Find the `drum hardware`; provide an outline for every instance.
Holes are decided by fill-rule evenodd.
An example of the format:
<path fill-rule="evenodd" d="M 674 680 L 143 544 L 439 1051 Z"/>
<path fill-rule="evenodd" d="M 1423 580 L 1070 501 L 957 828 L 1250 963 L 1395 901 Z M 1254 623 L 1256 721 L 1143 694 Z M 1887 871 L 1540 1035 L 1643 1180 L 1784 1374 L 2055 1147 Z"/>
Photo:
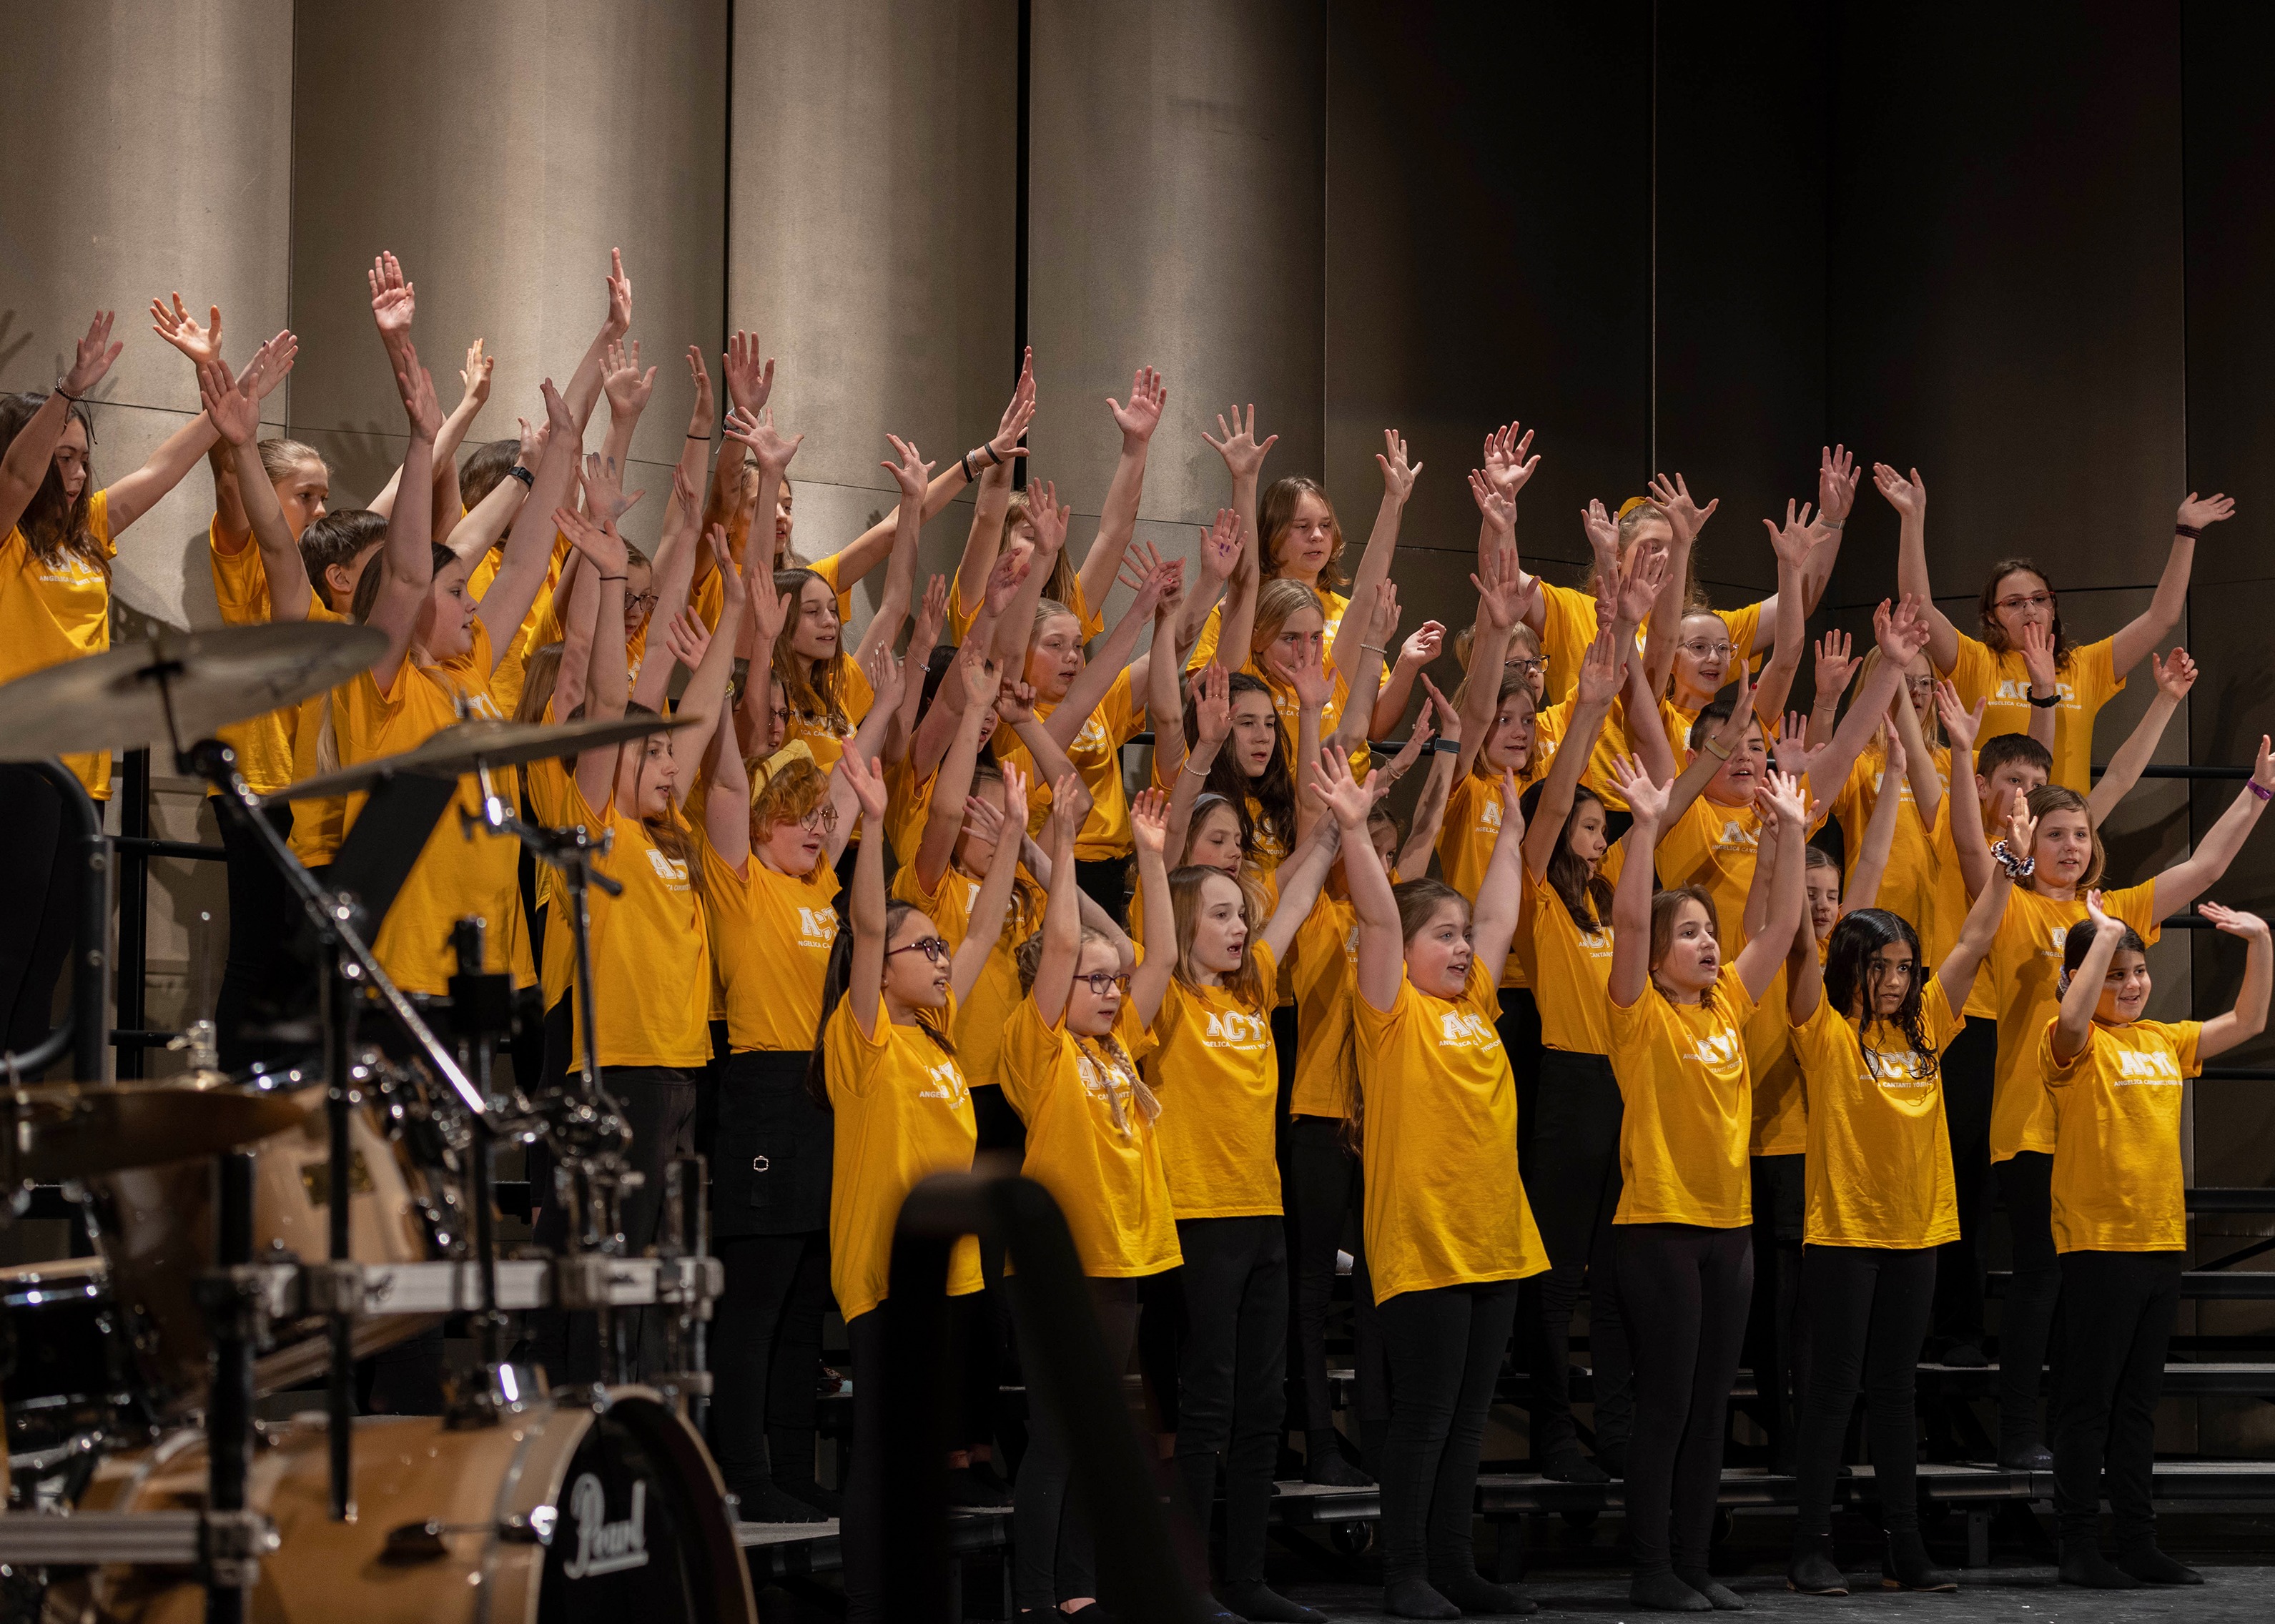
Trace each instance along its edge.
<path fill-rule="evenodd" d="M 472 1134 L 474 1243 L 480 1308 L 475 1317 L 480 1377 L 457 1386 L 446 1415 L 446 1424 L 455 1429 L 497 1424 L 497 1393 L 516 1385 L 510 1373 L 503 1371 L 505 1317 L 500 1303 L 494 1210 L 494 1137 L 489 1122 L 477 1118 Z M 493 1072 L 496 1043 L 510 1032 L 512 1019 L 511 976 L 484 971 L 485 925 L 480 918 L 463 918 L 453 926 L 452 940 L 458 971 L 450 981 L 455 1025 L 472 1068 L 474 1082 L 486 1101 L 496 1105 Z"/>
<path fill-rule="evenodd" d="M 0 1563 L 17 1567 L 83 1567 L 111 1563 L 190 1567 L 203 1571 L 211 1585 L 239 1597 L 258 1583 L 260 1558 L 277 1551 L 281 1543 L 273 1522 L 259 1512 L 238 1511 L 157 1510 L 0 1516 Z"/>

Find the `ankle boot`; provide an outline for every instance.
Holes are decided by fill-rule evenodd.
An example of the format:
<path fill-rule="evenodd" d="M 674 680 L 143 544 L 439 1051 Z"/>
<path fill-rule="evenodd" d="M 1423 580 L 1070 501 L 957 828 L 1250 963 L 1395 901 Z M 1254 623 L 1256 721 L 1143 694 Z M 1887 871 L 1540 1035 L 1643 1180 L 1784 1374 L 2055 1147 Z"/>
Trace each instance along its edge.
<path fill-rule="evenodd" d="M 2148 1584 L 2179 1585 L 2198 1585 L 2205 1582 L 2201 1574 L 2171 1558 L 2150 1541 L 2124 1546 L 2117 1560 L 2117 1567 L 2132 1577 Z"/>
<path fill-rule="evenodd" d="M 1847 1596 L 1849 1592 L 1848 1582 L 1835 1559 L 1834 1543 L 1832 1535 L 1796 1535 L 1788 1577 L 1788 1589 L 1800 1593 L 1825 1596 Z"/>
<path fill-rule="evenodd" d="M 2097 1538 L 2090 1535 L 2082 1537 L 2066 1537 L 2061 1543 L 2059 1575 L 2060 1582 L 2088 1588 L 2119 1590 L 2143 1588 L 2143 1582 L 2108 1561 L 2100 1550 Z"/>
<path fill-rule="evenodd" d="M 1304 1480 L 1311 1484 L 1346 1487 L 1367 1486 L 1373 1481 L 1367 1474 L 1350 1463 L 1342 1453 L 1340 1436 L 1333 1426 L 1322 1429 L 1307 1429 Z"/>
<path fill-rule="evenodd" d="M 816 1433 L 812 1428 L 769 1428 L 767 1433 L 772 1480 L 779 1489 L 812 1507 L 823 1516 L 835 1517 L 842 1514 L 842 1496 L 836 1492 L 820 1487 L 815 1476 Z"/>
<path fill-rule="evenodd" d="M 1954 1591 L 1959 1588 L 1958 1575 L 1934 1566 L 1917 1530 L 1904 1531 L 1889 1530 L 1887 1534 L 1882 1580 L 1883 1588 L 1931 1591 Z"/>

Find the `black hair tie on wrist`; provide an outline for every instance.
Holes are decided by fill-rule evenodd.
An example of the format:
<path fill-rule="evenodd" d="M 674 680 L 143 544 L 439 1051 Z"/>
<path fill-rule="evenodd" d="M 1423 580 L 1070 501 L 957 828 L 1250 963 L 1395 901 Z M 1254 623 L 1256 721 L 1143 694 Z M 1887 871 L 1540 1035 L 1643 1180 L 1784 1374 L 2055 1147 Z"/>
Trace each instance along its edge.
<path fill-rule="evenodd" d="M 2203 527 L 2177 522 L 2173 530 L 2176 535 L 2184 536 L 2192 540 L 2200 539 Z"/>

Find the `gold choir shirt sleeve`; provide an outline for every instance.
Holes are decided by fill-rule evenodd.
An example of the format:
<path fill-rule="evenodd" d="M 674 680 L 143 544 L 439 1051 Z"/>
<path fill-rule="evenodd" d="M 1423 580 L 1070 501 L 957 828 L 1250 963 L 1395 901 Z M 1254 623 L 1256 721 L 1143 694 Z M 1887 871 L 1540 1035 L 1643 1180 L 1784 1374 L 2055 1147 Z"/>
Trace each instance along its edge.
<path fill-rule="evenodd" d="M 1449 789 L 1438 842 L 1440 872 L 1445 882 L 1475 903 L 1501 827 L 1503 812 L 1500 780 L 1472 773 L 1457 779 Z M 1500 986 L 1512 988 L 1527 986 L 1527 968 L 1519 955 L 1512 952 L 1506 962 Z"/>
<path fill-rule="evenodd" d="M 1919 1249 L 1959 1239 L 1952 1156 L 1941 1092 L 1940 1057 L 1965 1021 L 1951 1010 L 1940 984 L 1931 981 L 1922 994 L 1919 1017 L 1931 1057 L 1917 1056 L 1902 1031 L 1876 1019 L 1865 1035 L 1822 998 L 1810 1018 L 1790 1030 L 1809 1094 L 1805 1239 L 1810 1244 Z"/>
<path fill-rule="evenodd" d="M 970 1171 L 976 1146 L 976 1124 L 968 1087 L 957 1061 L 923 1028 L 896 1025 L 878 1005 L 875 1037 L 864 1036 L 848 1000 L 841 1001 L 828 1019 L 825 1035 L 826 1078 L 835 1122 L 829 1234 L 831 1285 L 841 1313 L 848 1322 L 876 1307 L 888 1295 L 892 1235 L 902 1205 L 914 1186 L 934 1173 Z M 951 1296 L 972 1294 L 982 1287 L 977 1237 L 966 1235 L 951 1250 L 947 1292 Z M 926 1011 L 927 1021 L 953 1023 L 953 1000 L 946 1011 Z"/>
<path fill-rule="evenodd" d="M 708 914 L 731 1051 L 803 1051 L 811 1048 L 820 1022 L 821 997 L 828 957 L 841 924 L 832 904 L 840 887 L 835 871 L 826 863 L 804 880 L 775 872 L 755 852 L 747 858 L 740 875 L 722 859 L 707 838 L 699 838 L 704 879 L 704 903 Z"/>
<path fill-rule="evenodd" d="M 1620 1153 L 1623 1188 L 1614 1223 L 1677 1223 L 1728 1228 L 1750 1223 L 1750 1088 L 1742 1026 L 1756 1008 L 1732 963 L 1725 963 L 1702 1005 L 1676 1005 L 1649 984 L 1631 1007 L 1611 1002 L 1612 1061 L 1623 1100 Z"/>
<path fill-rule="evenodd" d="M 1781 962 L 1765 995 L 1743 1024 L 1752 1096 L 1750 1154 L 1755 1156 L 1802 1154 L 1807 1148 L 1806 1107 L 1801 1068 L 1791 1042 L 1792 1030 L 1788 1011 L 1788 971 Z"/>
<path fill-rule="evenodd" d="M 1132 1090 L 1145 1041 L 1126 998 L 1109 1045 L 1047 1022 L 1031 997 L 1021 999 L 1011 1013 L 1002 1046 L 1003 1087 L 1027 1126 L 1024 1175 L 1048 1189 L 1066 1217 L 1083 1272 L 1090 1277 L 1126 1278 L 1160 1273 L 1183 1261 L 1155 1126 L 1143 1122 Z M 1123 1122 L 1116 1126 L 1114 1104 L 1118 1098 Z"/>
<path fill-rule="evenodd" d="M 2202 1023 L 2140 1021 L 2116 1026 L 2091 1023 L 2085 1047 L 2066 1065 L 2056 1063 L 2052 1045 L 2056 1021 L 2050 1017 L 2038 1031 L 2036 1060 L 2060 1126 L 2052 1175 L 2052 1226 L 2057 1250 L 2162 1251 L 2186 1249 L 2185 1182 L 2180 1140 L 2185 1079 L 2199 1075 Z"/>
<path fill-rule="evenodd" d="M 2059 1008 L 2058 985 L 2068 928 L 2087 918 L 2082 900 L 2056 901 L 2019 886 L 2012 891 L 1984 972 L 1992 978 L 1999 1031 L 1990 1141 L 1992 1161 L 2002 1161 L 2022 1151 L 2052 1153 L 2057 1147 L 2054 1110 L 2038 1066 L 2041 1030 Z M 2155 881 L 2104 894 L 2103 907 L 2109 917 L 2134 929 L 2147 944 L 2158 940 L 2159 928 L 2154 910 Z"/>
<path fill-rule="evenodd" d="M 1342 1120 L 1349 1115 L 1356 1072 L 1352 1011 L 1357 944 L 1356 914 L 1352 905 L 1323 892 L 1297 933 L 1289 978 L 1294 984 L 1298 1041 L 1289 1114 Z"/>
<path fill-rule="evenodd" d="M 1277 1215 L 1283 1210 L 1275 1151 L 1278 1069 L 1268 1013 L 1277 1000 L 1277 966 L 1266 947 L 1258 941 L 1252 949 L 1264 988 L 1261 1003 L 1252 1008 L 1222 989 L 1193 987 L 1173 977 L 1153 1028 L 1158 1046 L 1145 1062 L 1145 1076 L 1163 1107 L 1157 1131 L 1177 1219 Z"/>
<path fill-rule="evenodd" d="M 2060 700 L 2055 708 L 2052 782 L 2085 794 L 2090 789 L 2094 723 L 2100 709 L 2125 686 L 2124 679 L 2114 671 L 2112 638 L 2073 648 L 2068 663 L 2056 673 Z M 2002 734 L 2027 734 L 2030 713 L 2028 671 L 2019 649 L 1995 653 L 1978 639 L 1961 632 L 1951 678 L 1966 706 L 1988 700 L 1978 739 L 1986 740 Z"/>
<path fill-rule="evenodd" d="M 1848 882 L 1858 862 L 1864 832 L 1880 794 L 1892 787 L 1900 797 L 1897 820 L 1878 896 L 1868 903 L 1893 913 L 1913 925 L 1921 940 L 1924 961 L 1931 967 L 1939 964 L 1951 942 L 1939 937 L 1937 866 L 1928 828 L 1920 817 L 1907 774 L 1887 779 L 1886 747 L 1877 742 L 1867 745 L 1834 797 L 1832 811 L 1840 822 L 1844 845 L 1844 901 L 1863 906 L 1847 896 Z M 1939 774 L 1949 781 L 1948 750 L 1937 751 Z"/>
<path fill-rule="evenodd" d="M 1546 877 L 1532 877 L 1528 871 L 1523 882 L 1530 888 L 1519 935 L 1527 942 L 1530 973 L 1540 1015 L 1543 1046 L 1577 1054 L 1608 1054 L 1611 1044 L 1607 982 L 1614 936 L 1608 923 L 1583 931 Z M 1605 880 L 1615 886 L 1626 848 L 1621 842 L 1607 853 L 1602 869 Z"/>
<path fill-rule="evenodd" d="M 1361 994 L 1351 1000 L 1361 1084 L 1366 1104 L 1364 1136 L 1365 1243 L 1377 1303 L 1404 1292 L 1527 1277 L 1550 1266 L 1519 1176 L 1516 1151 L 1518 1114 L 1511 1069 L 1497 1031 L 1498 998 L 1480 963 L 1474 961 L 1461 998 L 1451 1001 L 1422 993 L 1403 978 L 1391 1010 L 1376 1011 Z"/>
<path fill-rule="evenodd" d="M 70 553 L 51 563 L 33 556 L 21 527 L 11 530 L 0 546 L 0 684 L 110 648 L 111 585 L 102 569 Z M 111 754 L 106 751 L 65 754 L 61 759 L 96 801 L 110 794 Z M 117 556 L 109 521 L 107 491 L 98 490 L 88 499 L 87 523 L 106 559 Z"/>

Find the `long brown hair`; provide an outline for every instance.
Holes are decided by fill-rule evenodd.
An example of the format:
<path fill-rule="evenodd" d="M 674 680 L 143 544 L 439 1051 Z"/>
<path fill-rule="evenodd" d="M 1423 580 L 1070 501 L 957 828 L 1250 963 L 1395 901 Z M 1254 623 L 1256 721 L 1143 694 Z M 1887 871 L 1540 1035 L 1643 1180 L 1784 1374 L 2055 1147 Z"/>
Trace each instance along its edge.
<path fill-rule="evenodd" d="M 838 663 L 844 659 L 843 628 L 840 625 L 838 654 L 827 661 L 811 661 L 797 654 L 789 629 L 775 641 L 772 664 L 775 676 L 781 680 L 793 719 L 824 723 L 842 736 L 850 731 L 850 720 L 835 688 Z M 775 570 L 772 583 L 776 595 L 790 595 L 793 616 L 801 612 L 803 589 L 809 581 L 829 585 L 817 572 L 800 566 Z"/>
<path fill-rule="evenodd" d="M 1427 878 L 1398 883 L 1392 889 L 1398 911 L 1401 942 L 1402 949 L 1447 901 L 1459 904 L 1466 918 L 1473 913 L 1470 899 L 1441 880 Z M 1339 1136 L 1348 1149 L 1363 1152 L 1365 1109 L 1363 1087 L 1356 1064 L 1356 1024 L 1347 1027 L 1342 1061 L 1351 1078 L 1351 1089 Z"/>
<path fill-rule="evenodd" d="M 1696 902 L 1704 909 L 1711 932 L 1719 944 L 1721 937 L 1718 907 L 1711 893 L 1699 885 L 1687 885 L 1658 891 L 1652 897 L 1649 967 L 1654 973 L 1671 948 L 1675 920 L 1684 902 Z"/>
<path fill-rule="evenodd" d="M 664 812 L 658 818 L 638 818 L 649 841 L 666 858 L 684 865 L 691 887 L 699 902 L 703 895 L 702 870 L 695 837 L 678 804 L 669 795 Z M 643 781 L 648 737 L 642 737 L 617 746 L 618 750 L 639 752 L 635 774 L 635 786 Z M 624 714 L 626 718 L 659 717 L 660 713 L 642 704 L 627 703 Z"/>
<path fill-rule="evenodd" d="M 2018 572 L 2030 572 L 2044 583 L 2052 613 L 2051 624 L 2057 671 L 2067 670 L 2075 646 L 2063 626 L 2060 610 L 2059 595 L 2046 572 L 2029 558 L 2017 556 L 2002 560 L 1992 566 L 1979 596 L 1978 615 L 1983 642 L 1994 653 L 2004 653 L 2012 646 L 1995 614 L 1995 605 L 2006 578 Z"/>
<path fill-rule="evenodd" d="M 43 563 L 55 564 L 73 557 L 96 569 L 108 583 L 112 564 L 89 522 L 92 497 L 98 486 L 91 463 L 94 439 L 90 415 L 82 403 L 66 401 L 66 424 L 76 420 L 87 434 L 90 457 L 80 492 L 75 501 L 66 496 L 62 478 L 50 455 L 39 485 L 18 523 L 31 555 Z M 46 393 L 26 392 L 0 396 L 0 452 L 11 445 L 49 398 Z"/>
<path fill-rule="evenodd" d="M 1265 492 L 1259 504 L 1258 523 L 1263 577 L 1268 581 L 1277 578 L 1281 564 L 1275 553 L 1292 525 L 1300 500 L 1305 494 L 1316 496 L 1327 509 L 1333 548 L 1317 578 L 1319 590 L 1343 592 L 1350 583 L 1342 568 L 1344 538 L 1332 502 L 1320 483 L 1306 476 L 1288 476 L 1274 481 Z"/>
<path fill-rule="evenodd" d="M 1570 835 L 1583 804 L 1602 804 L 1600 797 L 1584 785 L 1575 785 L 1573 803 L 1557 835 L 1555 844 L 1547 862 L 1545 876 L 1578 928 L 1586 933 L 1604 928 L 1610 916 L 1614 893 L 1612 884 L 1570 850 Z M 1527 787 L 1520 799 L 1520 806 L 1529 829 L 1546 787 L 1545 779 Z"/>
<path fill-rule="evenodd" d="M 1222 983 L 1222 989 L 1259 1014 L 1265 1013 L 1262 978 L 1255 962 L 1254 951 L 1258 932 L 1256 898 L 1247 885 L 1215 868 L 1190 865 L 1172 872 L 1168 876 L 1175 922 L 1176 958 L 1173 972 L 1177 979 L 1190 988 L 1201 986 L 1188 972 L 1203 888 L 1210 877 L 1232 882 L 1239 893 L 1247 929 L 1239 967 Z"/>
<path fill-rule="evenodd" d="M 1222 796 L 1231 803 L 1241 822 L 1243 847 L 1254 855 L 1254 835 L 1259 828 L 1272 835 L 1285 854 L 1296 845 L 1296 784 L 1289 765 L 1289 744 L 1275 705 L 1272 710 L 1276 745 L 1264 773 L 1252 782 L 1244 776 L 1228 750 L 1220 749 L 1203 783 L 1205 789 Z M 1263 680 L 1246 671 L 1235 671 L 1228 677 L 1228 699 L 1235 703 L 1244 693 L 1261 693 L 1270 701 L 1272 691 Z M 1197 697 L 1190 692 L 1184 717 L 1188 751 L 1198 742 Z M 1251 816 L 1247 804 L 1251 797 L 1260 804 L 1260 816 Z"/>

